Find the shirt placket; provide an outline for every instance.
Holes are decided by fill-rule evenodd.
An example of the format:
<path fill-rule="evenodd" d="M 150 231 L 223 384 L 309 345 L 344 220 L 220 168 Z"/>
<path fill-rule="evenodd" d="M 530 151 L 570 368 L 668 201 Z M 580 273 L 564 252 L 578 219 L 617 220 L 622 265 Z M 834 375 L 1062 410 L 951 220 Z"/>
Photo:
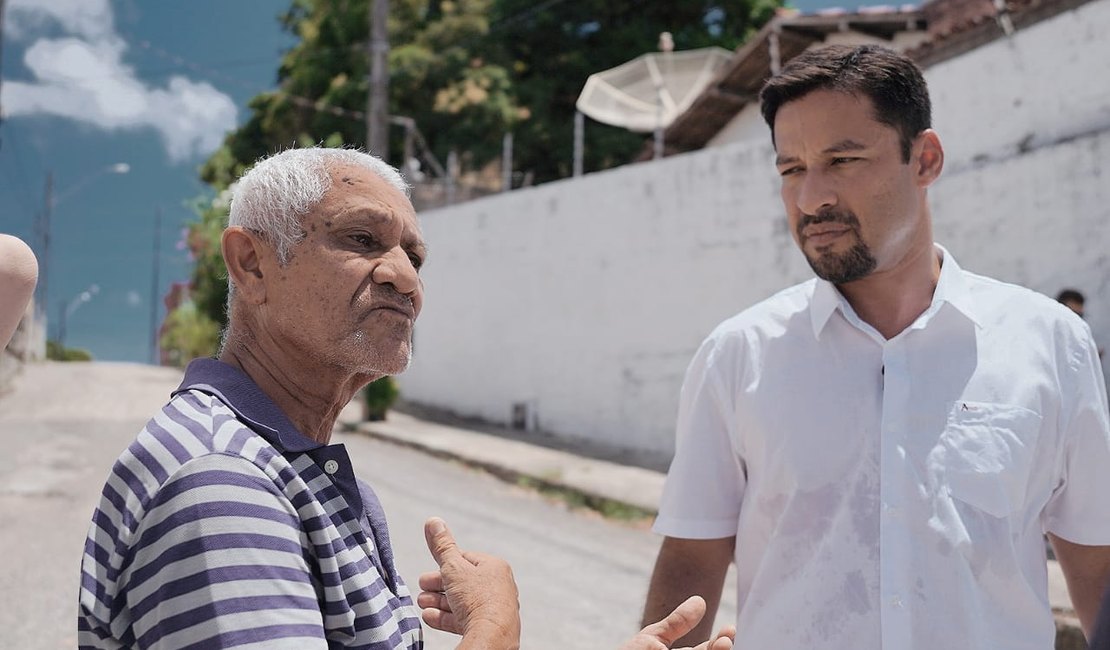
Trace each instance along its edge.
<path fill-rule="evenodd" d="M 880 620 L 882 647 L 888 650 L 907 650 L 912 647 L 909 596 L 907 574 L 912 564 L 911 547 L 905 520 L 907 506 L 904 485 L 907 470 L 905 441 L 908 433 L 908 416 L 910 404 L 910 381 L 904 337 L 899 337 L 883 344 L 883 388 L 880 439 L 880 563 L 879 569 L 880 593 Z"/>

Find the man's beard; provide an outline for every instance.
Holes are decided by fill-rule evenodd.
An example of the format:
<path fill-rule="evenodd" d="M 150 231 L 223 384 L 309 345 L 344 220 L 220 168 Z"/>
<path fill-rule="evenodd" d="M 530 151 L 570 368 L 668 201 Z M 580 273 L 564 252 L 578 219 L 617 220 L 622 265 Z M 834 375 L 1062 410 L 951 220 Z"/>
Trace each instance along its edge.
<path fill-rule="evenodd" d="M 861 240 L 859 232 L 860 225 L 857 217 L 850 212 L 841 212 L 833 210 L 827 210 L 815 215 L 804 215 L 797 227 L 797 232 L 803 253 L 815 274 L 822 279 L 835 284 L 842 284 L 861 279 L 873 272 L 877 265 L 877 261 L 869 247 Z M 842 253 L 818 252 L 812 256 L 805 250 L 805 238 L 802 232 L 807 226 L 835 222 L 849 227 L 856 240 L 850 249 Z"/>

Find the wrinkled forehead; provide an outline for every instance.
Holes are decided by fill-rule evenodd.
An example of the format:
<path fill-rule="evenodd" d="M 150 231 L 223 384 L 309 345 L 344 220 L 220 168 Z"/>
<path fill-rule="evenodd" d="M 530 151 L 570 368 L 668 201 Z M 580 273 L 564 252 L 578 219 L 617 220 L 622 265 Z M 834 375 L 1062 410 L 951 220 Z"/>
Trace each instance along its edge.
<path fill-rule="evenodd" d="M 418 228 L 415 210 L 410 200 L 401 190 L 372 170 L 355 164 L 343 163 L 332 165 L 326 168 L 330 181 L 330 185 L 313 212 L 333 213 L 337 210 L 348 210 L 360 208 L 385 212 L 403 219 L 412 227 Z"/>

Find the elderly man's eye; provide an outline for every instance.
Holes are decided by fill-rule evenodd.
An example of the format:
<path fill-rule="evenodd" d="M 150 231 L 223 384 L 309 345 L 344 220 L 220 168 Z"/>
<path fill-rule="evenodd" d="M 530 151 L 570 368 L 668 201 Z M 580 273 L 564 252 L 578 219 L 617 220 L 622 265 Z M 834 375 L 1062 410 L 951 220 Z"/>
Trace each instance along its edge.
<path fill-rule="evenodd" d="M 372 236 L 365 234 L 356 234 L 351 236 L 351 239 L 360 245 L 367 247 L 371 247 L 375 246 L 377 242 Z"/>
<path fill-rule="evenodd" d="M 423 259 L 415 254 L 410 254 L 409 258 L 415 270 L 419 271 L 423 265 Z"/>

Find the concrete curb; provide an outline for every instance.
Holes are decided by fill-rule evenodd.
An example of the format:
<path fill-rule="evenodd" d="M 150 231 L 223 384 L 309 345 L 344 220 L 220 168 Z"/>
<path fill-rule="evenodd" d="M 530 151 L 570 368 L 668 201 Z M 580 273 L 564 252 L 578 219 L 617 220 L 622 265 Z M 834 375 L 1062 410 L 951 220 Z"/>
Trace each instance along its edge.
<path fill-rule="evenodd" d="M 655 516 L 661 495 L 665 475 L 659 472 L 589 458 L 479 432 L 434 423 L 391 410 L 386 421 L 366 422 L 345 421 L 347 428 L 383 441 L 415 449 L 434 456 L 452 460 L 487 471 L 510 483 L 519 484 L 523 482 L 570 492 L 580 496 L 591 507 L 604 511 L 604 505 L 610 503 L 633 508 L 646 516 Z M 1055 650 L 1087 650 L 1086 642 L 1071 605 L 1058 563 L 1049 560 L 1049 597 L 1052 604 L 1057 632 Z"/>
<path fill-rule="evenodd" d="M 579 494 L 589 501 L 614 503 L 640 510 L 647 516 L 654 516 L 662 491 L 664 475 L 650 470 L 577 456 L 572 454 L 486 434 L 427 422 L 402 413 L 391 412 L 387 421 L 359 423 L 353 427 L 358 431 L 379 439 L 417 449 L 442 458 L 447 458 L 486 470 L 510 482 L 518 483 L 525 479 L 531 483 Z"/>

